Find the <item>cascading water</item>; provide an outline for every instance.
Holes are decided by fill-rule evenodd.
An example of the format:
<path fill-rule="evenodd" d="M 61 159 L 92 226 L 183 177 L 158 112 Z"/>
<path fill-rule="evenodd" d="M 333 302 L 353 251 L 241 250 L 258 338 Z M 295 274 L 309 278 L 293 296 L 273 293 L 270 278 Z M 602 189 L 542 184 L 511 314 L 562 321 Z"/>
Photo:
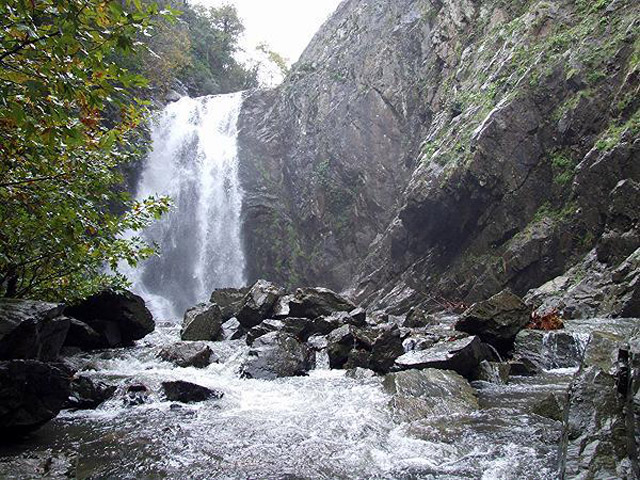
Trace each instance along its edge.
<path fill-rule="evenodd" d="M 237 148 L 237 121 L 242 101 L 242 93 L 192 99 L 185 97 L 167 106 L 155 119 L 151 132 L 153 150 L 148 156 L 137 187 L 137 197 L 142 198 L 157 194 L 170 196 L 175 204 L 173 210 L 143 233 L 146 239 L 159 245 L 161 255 L 150 259 L 129 275 L 137 292 L 146 298 L 156 317 L 162 319 L 181 317 L 185 309 L 207 299 L 213 289 L 223 287 L 238 287 L 244 284 L 244 258 L 241 241 L 240 220 L 242 193 L 238 177 Z"/>

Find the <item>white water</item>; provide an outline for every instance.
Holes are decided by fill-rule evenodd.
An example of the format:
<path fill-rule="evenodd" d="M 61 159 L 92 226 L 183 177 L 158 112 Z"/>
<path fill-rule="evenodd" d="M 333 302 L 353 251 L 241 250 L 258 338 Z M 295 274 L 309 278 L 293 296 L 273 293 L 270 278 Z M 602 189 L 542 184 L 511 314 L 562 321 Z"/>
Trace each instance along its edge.
<path fill-rule="evenodd" d="M 146 299 L 156 318 L 169 319 L 181 317 L 186 308 L 208 299 L 214 288 L 243 286 L 245 265 L 241 237 L 241 220 L 242 192 L 238 178 L 237 139 L 237 122 L 242 100 L 242 93 L 192 99 L 185 97 L 169 105 L 156 117 L 151 130 L 152 150 L 146 161 L 137 186 L 136 196 L 141 199 L 151 195 L 169 195 L 175 204 L 171 212 L 144 232 L 146 239 L 159 245 L 161 255 L 150 259 L 129 275 L 135 291 Z"/>

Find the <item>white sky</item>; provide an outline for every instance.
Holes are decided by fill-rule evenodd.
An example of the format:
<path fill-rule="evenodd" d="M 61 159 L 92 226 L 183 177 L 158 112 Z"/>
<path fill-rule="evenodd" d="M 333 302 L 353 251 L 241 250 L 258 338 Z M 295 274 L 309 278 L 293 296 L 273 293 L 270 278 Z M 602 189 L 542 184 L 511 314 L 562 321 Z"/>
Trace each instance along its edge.
<path fill-rule="evenodd" d="M 244 47 L 249 55 L 259 42 L 267 42 L 272 49 L 283 56 L 292 64 L 296 61 L 313 36 L 322 24 L 337 7 L 341 0 L 190 0 L 194 3 L 198 3 L 208 6 L 219 6 L 223 4 L 232 4 L 236 6 L 239 14 L 245 26 Z"/>

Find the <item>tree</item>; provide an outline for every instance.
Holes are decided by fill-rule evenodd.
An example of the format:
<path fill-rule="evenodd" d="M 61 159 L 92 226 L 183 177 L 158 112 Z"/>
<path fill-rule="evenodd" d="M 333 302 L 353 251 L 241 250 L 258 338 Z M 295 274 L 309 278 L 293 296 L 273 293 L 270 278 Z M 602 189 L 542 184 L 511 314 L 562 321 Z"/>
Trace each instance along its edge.
<path fill-rule="evenodd" d="M 138 45 L 135 40 L 146 33 L 157 18 L 170 18 L 173 13 L 153 5 L 142 5 L 139 0 L 6 0 L 0 3 L 0 295 L 16 297 L 35 297 L 59 300 L 85 296 L 107 286 L 123 286 L 127 280 L 116 271 L 121 260 L 133 265 L 155 251 L 140 238 L 126 233 L 141 229 L 169 208 L 169 199 L 151 197 L 137 202 L 119 188 L 122 181 L 121 166 L 136 158 L 144 144 L 140 126 L 146 110 L 144 103 L 135 98 L 132 92 L 145 86 L 145 80 L 115 62 L 113 54 L 129 56 Z"/>

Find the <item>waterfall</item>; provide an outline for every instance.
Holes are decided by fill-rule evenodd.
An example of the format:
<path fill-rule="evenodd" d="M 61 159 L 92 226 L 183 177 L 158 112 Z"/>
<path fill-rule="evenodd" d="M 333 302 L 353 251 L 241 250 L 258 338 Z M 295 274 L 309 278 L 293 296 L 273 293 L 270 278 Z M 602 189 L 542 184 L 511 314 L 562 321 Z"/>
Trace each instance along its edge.
<path fill-rule="evenodd" d="M 174 204 L 172 211 L 143 232 L 144 238 L 159 245 L 161 255 L 149 259 L 129 275 L 134 290 L 146 299 L 157 318 L 164 319 L 181 317 L 185 309 L 208 299 L 214 288 L 243 286 L 245 263 L 241 241 L 240 221 L 242 193 L 238 177 L 237 144 L 237 122 L 242 100 L 242 93 L 225 95 L 191 98 L 185 97 L 169 105 L 155 117 L 151 130 L 152 150 L 147 158 L 137 186 L 136 197 L 141 198 L 156 194 L 171 196 Z"/>

